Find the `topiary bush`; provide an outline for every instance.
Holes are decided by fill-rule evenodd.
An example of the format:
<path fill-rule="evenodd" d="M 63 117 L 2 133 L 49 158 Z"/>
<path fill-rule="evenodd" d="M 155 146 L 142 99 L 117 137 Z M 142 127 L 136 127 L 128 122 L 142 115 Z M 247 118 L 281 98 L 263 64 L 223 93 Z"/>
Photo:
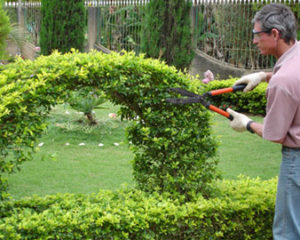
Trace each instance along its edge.
<path fill-rule="evenodd" d="M 116 104 L 121 105 L 120 113 L 122 118 L 131 119 L 133 124 L 127 129 L 128 138 L 133 144 L 132 149 L 134 153 L 133 173 L 139 189 L 149 192 L 171 192 L 173 197 L 185 196 L 188 201 L 197 193 L 201 193 L 205 196 L 209 196 L 211 187 L 209 183 L 218 177 L 216 169 L 217 160 L 215 156 L 216 150 L 216 140 L 211 136 L 210 115 L 202 106 L 185 105 L 181 106 L 166 103 L 166 98 L 171 97 L 168 87 L 180 87 L 196 91 L 196 85 L 189 75 L 185 74 L 154 59 L 147 59 L 142 56 L 136 56 L 132 53 L 123 52 L 123 55 L 112 53 L 108 55 L 98 52 L 84 53 L 74 52 L 63 55 L 56 52 L 49 56 L 41 56 L 34 61 L 18 59 L 15 63 L 3 66 L 0 75 L 0 179 L 1 197 L 5 198 L 5 175 L 16 170 L 21 163 L 29 159 L 36 145 L 35 140 L 42 134 L 46 127 L 44 121 L 52 106 L 67 99 L 71 90 L 80 89 L 87 86 L 94 86 L 104 91 L 109 100 Z"/>

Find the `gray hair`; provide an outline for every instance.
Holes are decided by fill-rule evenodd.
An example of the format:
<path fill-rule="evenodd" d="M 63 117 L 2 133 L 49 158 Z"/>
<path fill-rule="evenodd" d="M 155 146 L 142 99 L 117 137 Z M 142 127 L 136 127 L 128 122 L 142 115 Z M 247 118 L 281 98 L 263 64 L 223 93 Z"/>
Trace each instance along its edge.
<path fill-rule="evenodd" d="M 288 43 L 292 40 L 296 40 L 297 36 L 297 22 L 295 17 L 293 13 L 290 9 L 290 8 L 282 4 L 279 4 L 273 3 L 271 4 L 266 5 L 259 11 L 258 11 L 252 20 L 252 23 L 259 22 L 261 25 L 262 31 L 268 31 L 274 28 L 278 30 L 280 33 L 280 38 L 284 39 L 285 42 Z"/>

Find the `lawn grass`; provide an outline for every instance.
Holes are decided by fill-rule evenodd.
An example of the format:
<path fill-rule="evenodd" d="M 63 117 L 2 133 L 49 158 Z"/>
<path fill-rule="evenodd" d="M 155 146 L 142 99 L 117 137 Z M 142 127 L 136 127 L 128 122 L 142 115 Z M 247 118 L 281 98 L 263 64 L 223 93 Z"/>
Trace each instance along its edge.
<path fill-rule="evenodd" d="M 105 105 L 108 109 L 96 111 L 98 123 L 97 127 L 90 127 L 86 124 L 76 122 L 83 117 L 63 104 L 54 108 L 49 118 L 49 128 L 37 144 L 43 144 L 35 155 L 33 160 L 22 165 L 20 171 L 9 176 L 9 191 L 12 196 L 17 199 L 35 194 L 40 195 L 54 194 L 59 192 L 84 193 L 96 192 L 100 189 L 119 189 L 123 183 L 132 187 L 134 183 L 132 175 L 131 162 L 133 155 L 129 149 L 130 144 L 126 142 L 125 131 L 128 122 L 122 122 L 118 119 L 112 120 L 107 115 L 112 112 L 117 112 L 118 107 L 106 102 Z M 267 179 L 277 176 L 281 157 L 279 144 L 271 143 L 249 133 L 237 133 L 232 130 L 227 119 L 218 115 L 214 114 L 213 121 L 213 131 L 220 143 L 218 150 L 220 160 L 219 168 L 224 178 L 236 178 L 240 174 L 252 177 L 259 177 L 263 179 Z M 257 121 L 262 121 L 262 117 L 252 117 Z M 79 146 L 80 142 L 85 145 Z M 103 146 L 99 146 L 100 142 Z"/>
<path fill-rule="evenodd" d="M 36 144 L 43 144 L 32 161 L 26 162 L 21 166 L 21 171 L 9 176 L 9 191 L 13 197 L 18 198 L 34 194 L 43 195 L 68 192 L 75 193 L 87 193 L 96 192 L 100 189 L 114 189 L 118 188 L 123 184 L 133 185 L 133 181 L 130 161 L 133 159 L 133 155 L 129 149 L 129 145 L 126 141 L 125 130 L 127 122 L 121 122 L 120 119 L 112 120 L 107 115 L 112 112 L 117 112 L 118 108 L 111 104 L 107 103 L 103 105 L 109 109 L 96 111 L 98 125 L 92 128 L 86 124 L 77 122 L 85 118 L 75 111 L 62 105 L 55 107 L 50 116 L 48 130 Z M 102 148 L 98 144 L 103 144 Z"/>
<path fill-rule="evenodd" d="M 227 119 L 214 113 L 213 128 L 214 132 L 220 144 L 218 150 L 218 154 L 220 159 L 219 166 L 223 177 L 233 179 L 237 178 L 237 176 L 242 175 L 248 176 L 254 178 L 259 177 L 262 179 L 269 179 L 277 176 L 278 175 L 281 159 L 281 145 L 270 142 L 263 139 L 254 134 L 247 132 L 240 133 L 232 130 Z M 249 117 L 258 122 L 263 122 L 263 117 L 251 116 Z"/>

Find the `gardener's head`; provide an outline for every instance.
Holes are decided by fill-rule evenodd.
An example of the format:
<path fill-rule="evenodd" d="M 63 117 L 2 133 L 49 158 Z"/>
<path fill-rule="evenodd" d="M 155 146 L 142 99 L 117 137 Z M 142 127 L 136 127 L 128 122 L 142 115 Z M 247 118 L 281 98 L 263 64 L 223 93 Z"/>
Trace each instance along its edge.
<path fill-rule="evenodd" d="M 297 23 L 294 15 L 290 8 L 284 5 L 280 4 L 268 4 L 263 7 L 260 11 L 258 11 L 252 21 L 254 25 L 253 33 L 254 35 L 253 43 L 258 45 L 260 49 L 262 54 L 266 54 L 275 55 L 269 52 L 264 52 L 264 49 L 261 49 L 260 43 L 263 43 L 263 40 L 267 41 L 269 44 L 273 43 L 275 47 L 275 44 L 280 40 L 287 44 L 290 44 L 295 42 L 297 35 Z M 271 42 L 275 39 L 276 41 Z"/>

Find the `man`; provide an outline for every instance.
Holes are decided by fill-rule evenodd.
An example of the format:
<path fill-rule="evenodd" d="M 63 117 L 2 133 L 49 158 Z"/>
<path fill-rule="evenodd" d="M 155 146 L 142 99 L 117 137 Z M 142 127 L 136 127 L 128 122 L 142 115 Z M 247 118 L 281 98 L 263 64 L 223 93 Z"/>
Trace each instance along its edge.
<path fill-rule="evenodd" d="M 263 125 L 253 121 L 246 116 L 236 112 L 229 108 L 226 110 L 234 117 L 230 124 L 233 129 L 237 131 L 243 131 L 247 130 L 253 132 L 267 140 L 277 143 L 282 144 L 282 160 L 279 177 L 273 226 L 273 236 L 274 240 L 300 240 L 300 42 L 296 42 L 297 30 L 297 26 L 295 16 L 288 7 L 280 4 L 270 4 L 265 6 L 257 13 L 252 21 L 254 25 L 253 33 L 254 35 L 253 42 L 258 48 L 261 54 L 274 56 L 277 60 L 272 73 L 259 72 L 247 75 L 238 80 L 235 84 L 239 84 L 243 83 L 247 84 L 244 92 L 250 91 L 263 81 L 269 82 L 266 93 L 267 99 L 267 105 L 266 114 Z"/>

